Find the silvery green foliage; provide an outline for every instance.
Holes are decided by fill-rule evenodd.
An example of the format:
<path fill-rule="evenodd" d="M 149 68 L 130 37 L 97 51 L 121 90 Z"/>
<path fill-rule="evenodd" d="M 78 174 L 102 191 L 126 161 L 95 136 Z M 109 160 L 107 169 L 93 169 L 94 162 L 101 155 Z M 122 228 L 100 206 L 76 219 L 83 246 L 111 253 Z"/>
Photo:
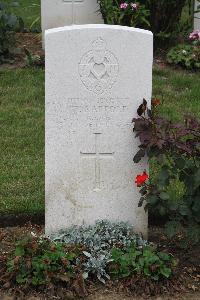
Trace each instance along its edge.
<path fill-rule="evenodd" d="M 111 252 L 103 250 L 105 251 L 99 251 L 97 252 L 91 251 L 91 253 L 84 251 L 83 250 L 84 255 L 88 258 L 87 262 L 83 264 L 84 268 L 83 278 L 87 278 L 89 273 L 96 274 L 97 278 L 102 282 L 105 283 L 104 277 L 105 278 L 110 279 L 110 277 L 106 272 L 106 268 L 108 263 L 111 261 L 110 257 L 110 253 Z"/>
<path fill-rule="evenodd" d="M 86 278 L 90 272 L 96 275 L 100 281 L 105 282 L 105 278 L 109 279 L 109 276 L 106 272 L 106 268 L 108 264 L 111 260 L 111 251 L 113 247 L 129 247 L 133 242 L 137 248 L 141 248 L 147 245 L 147 241 L 143 240 L 142 236 L 134 233 L 134 228 L 127 223 L 122 222 L 116 223 L 112 223 L 106 220 L 102 221 L 97 221 L 95 225 L 85 226 L 75 226 L 63 231 L 58 234 L 50 237 L 55 242 L 61 242 L 67 244 L 80 244 L 86 247 L 87 251 L 83 251 L 83 253 L 87 258 L 86 264 L 83 264 L 84 270 L 84 277 Z"/>
<path fill-rule="evenodd" d="M 84 226 L 86 225 L 80 226 L 74 226 L 61 232 L 55 236 L 50 237 L 55 241 L 63 242 L 67 244 L 80 244 L 85 245 L 88 249 L 92 249 L 96 251 L 104 249 L 111 249 L 115 246 L 121 246 L 128 247 L 134 242 L 138 247 L 147 245 L 147 241 L 143 240 L 141 235 L 134 233 L 134 227 L 125 222 L 113 223 L 104 219 L 103 221 L 97 221 L 94 225 Z"/>

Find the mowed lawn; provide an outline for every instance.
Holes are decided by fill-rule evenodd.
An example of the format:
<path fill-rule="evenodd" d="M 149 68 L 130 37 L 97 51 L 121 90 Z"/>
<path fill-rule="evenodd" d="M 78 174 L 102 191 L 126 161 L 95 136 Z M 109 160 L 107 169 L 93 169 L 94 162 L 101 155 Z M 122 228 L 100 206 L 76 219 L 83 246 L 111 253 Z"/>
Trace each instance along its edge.
<path fill-rule="evenodd" d="M 0 177 L 0 214 L 15 213 L 28 213 L 32 214 L 44 211 L 44 70 L 38 69 L 25 68 L 24 69 L 0 71 L 0 124 L 1 128 L 0 147 L 1 153 L 0 168 L 1 172 Z M 189 113 L 200 118 L 200 75 L 198 74 L 181 71 L 176 71 L 169 69 L 161 69 L 157 66 L 154 70 L 153 87 L 153 95 L 164 99 L 163 107 L 160 108 L 162 114 L 169 118 L 174 120 L 183 119 L 185 113 Z"/>
<path fill-rule="evenodd" d="M 170 68 L 164 68 L 154 67 L 153 72 L 153 96 L 159 98 L 163 101 L 163 105 L 160 106 L 160 112 L 166 117 L 174 121 L 179 120 L 183 120 L 185 114 L 189 114 L 196 117 L 200 119 L 200 72 L 194 73 L 186 71 L 181 70 L 174 70 Z"/>
<path fill-rule="evenodd" d="M 0 71 L 0 150 L 1 154 L 0 167 L 0 214 L 7 213 L 16 213 L 20 212 L 35 213 L 43 211 L 44 207 L 44 70 L 20 69 L 18 70 Z"/>

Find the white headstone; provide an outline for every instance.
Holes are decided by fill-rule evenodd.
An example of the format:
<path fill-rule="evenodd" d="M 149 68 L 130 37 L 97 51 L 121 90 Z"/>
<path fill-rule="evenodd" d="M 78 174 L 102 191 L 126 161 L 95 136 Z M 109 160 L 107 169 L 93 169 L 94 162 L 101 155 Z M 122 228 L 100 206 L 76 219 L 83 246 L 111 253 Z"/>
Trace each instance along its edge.
<path fill-rule="evenodd" d="M 91 224 L 100 219 L 107 219 L 113 221 L 128 221 L 134 225 L 136 231 L 146 234 L 147 228 L 147 215 L 142 208 L 138 208 L 139 192 L 134 182 L 136 175 L 141 173 L 149 166 L 145 163 L 133 164 L 133 157 L 138 149 L 138 140 L 134 138 L 131 121 L 133 117 L 137 115 L 137 108 L 145 97 L 149 102 L 151 98 L 152 78 L 153 37 L 151 32 L 127 27 L 103 25 L 82 25 L 65 27 L 46 31 L 46 233 L 49 234 L 73 225 Z"/>
<path fill-rule="evenodd" d="M 194 15 L 194 30 L 200 30 L 200 11 L 196 13 Z M 197 11 L 197 9 L 200 5 L 200 2 L 196 0 L 195 1 L 195 11 Z"/>
<path fill-rule="evenodd" d="M 41 0 L 41 13 L 42 31 L 44 35 L 45 30 L 74 24 L 99 24 L 104 23 L 100 12 L 99 11 L 99 6 L 96 0 Z"/>

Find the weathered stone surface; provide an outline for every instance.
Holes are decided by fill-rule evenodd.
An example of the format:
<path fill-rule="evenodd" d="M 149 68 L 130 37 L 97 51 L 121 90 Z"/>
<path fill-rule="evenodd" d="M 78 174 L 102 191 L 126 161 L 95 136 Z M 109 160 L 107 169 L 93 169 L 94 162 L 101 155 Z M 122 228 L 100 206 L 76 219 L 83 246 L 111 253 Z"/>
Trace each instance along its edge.
<path fill-rule="evenodd" d="M 144 97 L 150 104 L 152 83 L 152 51 L 153 45 L 152 33 L 148 31 L 126 27 L 102 25 L 85 25 L 81 26 L 71 26 L 46 31 L 46 233 L 48 234 L 73 225 L 90 224 L 100 219 L 108 219 L 112 221 L 127 221 L 133 224 L 136 230 L 145 233 L 147 229 L 147 216 L 142 208 L 138 208 L 139 193 L 134 181 L 136 175 L 149 167 L 146 163 L 133 164 L 133 157 L 137 150 L 138 140 L 133 137 L 131 119 L 138 114 L 136 112 Z"/>
<path fill-rule="evenodd" d="M 200 30 L 200 12 L 196 13 L 195 12 L 194 19 L 194 30 Z M 200 2 L 199 2 L 196 0 L 195 1 L 195 11 L 196 11 L 198 6 L 200 6 Z"/>
<path fill-rule="evenodd" d="M 99 6 L 96 0 L 41 0 L 41 8 L 42 30 L 44 36 L 44 31 L 51 28 L 55 28 L 68 25 L 77 24 L 95 24 L 104 23 L 100 12 L 99 11 Z"/>

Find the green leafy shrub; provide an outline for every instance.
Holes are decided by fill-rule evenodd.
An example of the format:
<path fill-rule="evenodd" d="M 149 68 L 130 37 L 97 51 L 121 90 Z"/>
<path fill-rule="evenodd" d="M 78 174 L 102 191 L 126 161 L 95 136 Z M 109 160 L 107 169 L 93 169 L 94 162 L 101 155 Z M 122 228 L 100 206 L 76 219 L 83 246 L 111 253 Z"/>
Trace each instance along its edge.
<path fill-rule="evenodd" d="M 100 8 L 104 21 L 107 24 L 120 25 L 134 27 L 142 27 L 146 28 L 150 25 L 148 21 L 149 13 L 149 12 L 145 7 L 145 6 L 138 3 L 138 2 L 134 3 L 130 0 L 122 2 L 123 1 L 118 0 L 112 1 L 114 0 L 99 0 Z"/>
<path fill-rule="evenodd" d="M 185 123 L 174 123 L 157 115 L 155 109 L 152 111 L 148 110 L 146 100 L 144 100 L 138 110 L 139 118 L 134 118 L 134 131 L 139 138 L 141 143 L 139 147 L 140 149 L 134 157 L 134 162 L 137 163 L 146 155 L 150 158 L 154 158 L 158 165 L 162 166 L 157 174 L 157 178 L 154 182 L 143 175 L 138 175 L 136 182 L 140 188 L 141 198 L 139 204 L 141 206 L 146 203 L 145 208 L 162 216 L 167 216 L 169 220 L 166 224 L 166 231 L 171 237 L 181 232 L 186 235 L 190 244 L 200 241 L 200 161 L 200 122 L 192 117 L 185 117 Z M 154 104 L 156 104 L 156 99 L 154 99 Z"/>
<path fill-rule="evenodd" d="M 62 245 L 58 243 L 54 243 L 47 239 L 43 238 L 37 238 L 29 237 L 18 242 L 15 249 L 7 263 L 7 278 L 19 284 L 26 284 L 36 286 L 43 285 L 52 281 L 63 281 L 68 282 L 76 276 L 75 271 L 73 267 L 73 263 L 78 254 L 74 251 L 69 251 Z"/>
<path fill-rule="evenodd" d="M 164 252 L 160 252 L 156 251 L 153 247 L 148 246 L 141 249 L 137 249 L 134 244 L 129 247 L 124 249 L 120 249 L 116 248 L 112 249 L 112 262 L 110 266 L 110 273 L 115 277 L 119 278 L 123 278 L 128 277 L 136 273 L 149 277 L 154 280 L 158 280 L 163 278 L 169 278 L 172 273 L 172 269 L 175 264 L 175 261 L 171 255 Z"/>
<path fill-rule="evenodd" d="M 11 57 L 13 53 L 16 41 L 15 38 L 15 31 L 20 28 L 23 28 L 23 20 L 19 17 L 15 15 L 8 12 L 8 5 L 1 1 L 0 2 L 0 63 L 2 63 L 8 61 Z"/>
<path fill-rule="evenodd" d="M 143 185 L 142 189 L 140 191 L 142 196 L 139 205 L 140 207 L 145 200 L 146 204 L 145 208 L 153 211 L 155 215 L 159 215 L 169 220 L 166 224 L 166 232 L 170 238 L 179 233 L 185 234 L 186 238 L 188 244 L 192 245 L 196 243 L 200 240 L 200 205 L 199 201 L 200 197 L 200 161 L 198 158 L 194 160 L 190 159 L 183 155 L 182 156 L 174 155 L 172 160 L 165 156 L 161 163 L 162 167 L 158 173 L 156 182 Z"/>
<path fill-rule="evenodd" d="M 179 45 L 175 47 L 174 47 L 168 52 L 167 57 L 167 62 L 171 64 L 179 65 L 187 69 L 195 69 L 200 70 L 200 45 L 188 44 L 182 44 L 184 45 Z"/>

